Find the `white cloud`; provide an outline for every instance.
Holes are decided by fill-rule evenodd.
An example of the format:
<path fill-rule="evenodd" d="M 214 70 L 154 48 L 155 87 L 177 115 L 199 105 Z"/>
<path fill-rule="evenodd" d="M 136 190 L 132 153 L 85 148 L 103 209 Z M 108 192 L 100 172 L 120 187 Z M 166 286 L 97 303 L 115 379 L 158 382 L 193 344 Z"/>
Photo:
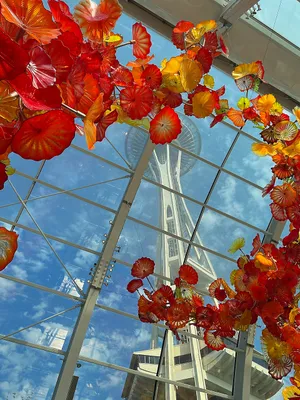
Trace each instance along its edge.
<path fill-rule="evenodd" d="M 229 176 L 224 180 L 224 182 L 220 188 L 217 192 L 221 200 L 223 201 L 222 206 L 222 210 L 227 213 L 243 219 L 244 215 L 244 208 L 242 204 L 236 201 L 237 193 L 237 182 L 233 177 Z"/>
<path fill-rule="evenodd" d="M 104 361 L 106 362 L 112 359 L 113 359 L 113 355 L 115 354 L 115 349 L 110 350 L 108 344 L 103 342 L 96 338 L 93 338 L 89 339 L 85 339 L 83 346 L 81 350 L 80 355 L 84 356 L 98 360 Z"/>
<path fill-rule="evenodd" d="M 231 234 L 233 238 L 243 237 L 242 236 L 244 235 L 244 231 L 240 228 L 239 227 L 235 229 L 234 229 Z"/>
<path fill-rule="evenodd" d="M 256 183 L 261 186 L 264 187 L 269 180 L 270 182 L 270 180 L 272 176 L 271 168 L 273 165 L 273 163 L 270 157 L 259 157 L 252 153 L 251 153 L 242 159 L 242 163 L 247 169 L 252 171 L 251 175 L 253 175 L 256 179 Z"/>
<path fill-rule="evenodd" d="M 101 296 L 101 304 L 103 304 L 109 307 L 112 307 L 117 308 L 117 307 L 120 303 L 122 300 L 122 295 L 114 292 L 112 292 Z"/>
<path fill-rule="evenodd" d="M 43 302 L 40 303 L 34 306 L 33 305 L 33 310 L 37 311 L 32 315 L 31 314 L 31 318 L 35 320 L 39 319 L 43 316 L 44 316 L 46 310 L 48 306 L 48 303 L 43 301 Z"/>
<path fill-rule="evenodd" d="M 76 253 L 74 260 L 74 263 L 78 266 L 82 268 L 88 267 L 92 268 L 95 261 L 97 260 L 98 256 L 94 254 L 82 250 L 78 250 Z"/>
<path fill-rule="evenodd" d="M 3 278 L 0 278 L 0 299 L 8 301 L 11 300 L 15 300 L 14 294 L 15 296 L 17 293 L 17 285 L 13 282 Z"/>
<path fill-rule="evenodd" d="M 201 228 L 205 228 L 205 232 L 209 232 L 213 230 L 220 225 L 221 225 L 221 220 L 219 215 L 207 209 L 204 213 L 201 222 Z"/>
<path fill-rule="evenodd" d="M 12 271 L 14 276 L 15 276 L 21 279 L 26 280 L 27 280 L 28 276 L 28 275 L 24 267 L 21 267 L 15 264 L 9 267 L 10 271 Z"/>
<path fill-rule="evenodd" d="M 116 329 L 109 331 L 97 331 L 97 338 L 93 337 L 86 339 L 85 340 L 80 354 L 87 357 L 106 362 L 112 362 L 117 363 L 121 360 L 125 350 L 135 351 L 138 346 L 144 343 L 147 349 L 151 337 L 150 333 L 147 329 L 147 327 L 143 327 L 140 329 L 135 329 L 133 333 L 127 334 L 120 330 Z M 96 332 L 94 331 L 90 333 L 94 335 Z"/>
<path fill-rule="evenodd" d="M 7 228 L 5 229 L 10 230 L 11 229 L 11 225 L 10 225 L 6 223 L 1 221 L 1 226 Z"/>
<path fill-rule="evenodd" d="M 53 386 L 57 376 L 56 372 L 57 366 L 55 363 L 46 362 L 52 359 L 53 356 L 45 353 L 41 353 L 35 350 L 7 342 L 0 342 L 1 367 L 0 398 L 2 399 L 11 398 L 11 394 L 15 392 L 14 400 L 20 400 L 30 398 L 34 398 L 35 400 L 37 394 L 43 394 L 46 399 L 49 388 Z M 35 377 L 44 368 L 46 368 L 47 372 L 46 376 L 40 380 Z"/>
<path fill-rule="evenodd" d="M 27 330 L 25 330 L 21 333 L 25 340 L 29 342 L 37 344 L 37 343 L 40 344 L 43 333 L 41 329 L 36 327 L 34 327 Z"/>
<path fill-rule="evenodd" d="M 105 389 L 110 389 L 114 387 L 121 387 L 125 377 L 124 378 L 124 373 L 120 372 L 121 371 L 117 371 L 110 374 L 107 374 L 105 379 L 97 380 L 97 384 L 100 388 Z"/>
<path fill-rule="evenodd" d="M 21 263 L 25 263 L 26 262 L 26 258 L 23 252 L 19 250 L 15 253 L 14 260 L 15 261 L 21 264 Z"/>

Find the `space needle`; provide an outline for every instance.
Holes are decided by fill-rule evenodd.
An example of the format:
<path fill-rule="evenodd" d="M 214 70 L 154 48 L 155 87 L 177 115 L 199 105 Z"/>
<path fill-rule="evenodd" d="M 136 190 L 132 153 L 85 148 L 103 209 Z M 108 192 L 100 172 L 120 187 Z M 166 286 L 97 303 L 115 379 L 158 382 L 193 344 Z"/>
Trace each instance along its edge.
<path fill-rule="evenodd" d="M 224 393 L 231 393 L 235 353 L 228 349 L 218 352 L 209 350 L 195 326 L 190 326 L 184 330 L 190 334 L 185 335 L 181 330 L 182 342 L 177 344 L 172 333 L 154 325 L 152 329 L 150 349 L 133 352 L 130 368 L 148 372 L 151 375 L 158 375 L 173 381 L 183 382 L 199 388 L 214 390 Z M 201 136 L 198 128 L 192 120 L 183 114 L 179 114 L 182 126 L 182 132 L 172 144 L 177 145 L 157 145 L 154 150 L 145 173 L 147 178 L 160 184 L 159 225 L 161 230 L 185 239 L 190 240 L 194 231 L 195 226 L 182 193 L 181 178 L 195 166 L 198 159 L 189 154 L 199 155 L 201 150 Z M 178 269 L 186 258 L 186 263 L 195 268 L 199 277 L 199 281 L 196 287 L 202 294 L 208 294 L 208 285 L 217 278 L 213 267 L 206 252 L 199 247 L 192 246 L 187 255 L 188 243 L 167 234 L 160 234 L 158 238 L 156 260 L 156 273 L 172 280 L 178 275 Z M 141 377 L 136 375 L 128 374 L 123 390 L 122 397 L 128 400 L 152 400 L 155 392 L 154 380 Z M 140 128 L 130 127 L 126 136 L 125 149 L 127 159 L 134 170 L 149 136 L 148 132 Z M 160 400 L 172 400 L 181 399 L 198 400 L 219 399 L 201 392 L 188 390 L 171 384 L 159 384 L 155 399 Z M 280 389 L 281 383 L 275 382 L 268 374 L 266 367 L 252 363 L 252 376 L 257 377 L 255 389 L 260 395 L 251 397 L 251 399 L 267 399 L 266 394 L 274 394 Z M 162 368 L 158 371 L 160 360 L 163 337 L 165 342 L 164 347 Z M 196 233 L 193 242 L 201 246 L 202 244 L 199 233 Z M 156 284 L 158 288 L 161 283 L 171 283 L 157 278 Z M 179 147 L 187 151 L 181 151 Z"/>

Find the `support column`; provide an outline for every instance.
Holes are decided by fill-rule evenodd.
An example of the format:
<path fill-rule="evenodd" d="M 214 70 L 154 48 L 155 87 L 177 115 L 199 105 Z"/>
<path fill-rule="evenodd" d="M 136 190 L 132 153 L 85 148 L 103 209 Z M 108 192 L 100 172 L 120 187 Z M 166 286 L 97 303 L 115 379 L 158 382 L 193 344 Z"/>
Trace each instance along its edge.
<path fill-rule="evenodd" d="M 189 337 L 191 355 L 192 357 L 192 362 L 195 386 L 201 388 L 206 389 L 203 365 L 201 356 L 200 335 L 198 340 L 193 337 Z M 196 392 L 196 396 L 197 400 L 207 400 L 208 398 L 206 393 Z M 194 335 L 198 335 L 197 328 L 191 325 L 189 327 L 189 332 Z"/>
<path fill-rule="evenodd" d="M 237 352 L 236 356 L 234 372 L 233 388 L 233 392 L 234 400 L 250 400 L 251 384 L 251 374 L 253 355 L 254 344 L 255 330 L 255 325 L 250 327 L 248 331 L 239 333 L 238 344 L 239 349 L 243 350 L 243 352 Z"/>
<path fill-rule="evenodd" d="M 113 255 L 131 206 L 138 190 L 140 183 L 149 161 L 155 146 L 149 139 L 140 158 L 134 173 L 131 178 L 128 185 L 108 236 L 101 255 L 96 267 L 94 276 L 89 288 L 76 323 L 60 372 L 53 395 L 52 400 L 66 400 L 78 359 L 86 334 L 94 309 L 96 303 L 101 290 L 108 266 Z"/>
<path fill-rule="evenodd" d="M 172 331 L 167 330 L 166 337 L 165 361 L 165 377 L 170 380 L 175 380 L 175 373 L 174 352 L 174 336 Z M 176 389 L 174 385 L 172 384 L 167 384 L 166 382 L 165 387 L 165 399 L 172 400 L 176 400 Z"/>
<path fill-rule="evenodd" d="M 249 327 L 248 331 L 239 333 L 238 344 L 238 348 L 244 351 L 236 353 L 233 383 L 233 400 L 250 400 L 251 384 L 251 377 L 254 343 L 256 325 Z M 272 243 L 276 246 L 280 239 L 285 223 L 276 221 L 273 217 L 267 229 L 269 234 L 264 236 L 263 243 Z"/>

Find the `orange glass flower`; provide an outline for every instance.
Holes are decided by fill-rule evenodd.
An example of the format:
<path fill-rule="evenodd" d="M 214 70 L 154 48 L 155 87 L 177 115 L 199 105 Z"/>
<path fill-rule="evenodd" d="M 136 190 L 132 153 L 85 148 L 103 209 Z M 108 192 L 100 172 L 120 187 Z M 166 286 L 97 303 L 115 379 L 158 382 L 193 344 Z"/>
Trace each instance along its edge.
<path fill-rule="evenodd" d="M 192 267 L 188 265 L 182 265 L 179 270 L 179 277 L 187 283 L 192 285 L 197 284 L 198 280 L 198 275 L 195 269 Z"/>
<path fill-rule="evenodd" d="M 296 201 L 297 196 L 297 192 L 296 191 L 292 185 L 288 183 L 284 183 L 283 185 L 274 187 L 274 188 L 271 193 L 270 197 L 274 202 L 275 203 L 281 207 L 289 207 L 293 205 Z"/>
<path fill-rule="evenodd" d="M 150 34 L 148 33 L 146 28 L 140 23 L 135 23 L 132 28 L 132 35 L 134 43 L 133 44 L 133 54 L 136 58 L 143 59 L 147 58 L 148 54 L 149 54 L 152 43 Z"/>
<path fill-rule="evenodd" d="M 5 227 L 0 227 L 0 271 L 4 269 L 13 259 L 13 258 L 18 246 L 18 234 L 12 231 L 8 231 Z"/>
<path fill-rule="evenodd" d="M 102 42 L 104 36 L 108 35 L 113 29 L 119 17 L 121 16 L 122 8 L 117 0 L 101 0 L 100 4 L 98 5 L 91 0 L 82 0 L 74 9 L 74 16 L 86 37 L 91 40 L 97 42 Z"/>
<path fill-rule="evenodd" d="M 121 106 L 131 119 L 135 120 L 136 119 L 141 119 L 144 117 L 146 117 L 151 110 L 153 101 L 153 97 L 152 90 L 147 86 L 131 86 L 124 89 L 120 92 L 120 102 Z"/>
<path fill-rule="evenodd" d="M 245 122 L 243 118 L 243 112 L 239 110 L 233 109 L 235 108 L 230 108 L 227 113 L 227 117 L 232 121 L 235 126 L 239 127 L 243 127 L 245 124 Z"/>
<path fill-rule="evenodd" d="M 133 293 L 141 287 L 143 286 L 143 281 L 140 279 L 133 279 L 128 283 L 127 288 L 127 290 L 131 293 Z"/>
<path fill-rule="evenodd" d="M 146 257 L 142 257 L 134 262 L 134 263 L 131 270 L 131 275 L 135 277 L 143 279 L 150 275 L 154 272 L 155 262 L 151 259 Z"/>
<path fill-rule="evenodd" d="M 206 345 L 213 350 L 218 350 L 218 351 L 223 349 L 226 347 L 223 341 L 221 336 L 213 334 L 215 333 L 208 330 L 206 330 L 204 334 L 204 340 Z"/>
<path fill-rule="evenodd" d="M 189 317 L 190 312 L 190 308 L 189 304 L 176 302 L 170 306 L 168 309 L 167 314 L 167 319 L 169 323 L 170 327 L 172 327 L 172 329 L 178 329 L 182 328 L 188 323 L 190 316 Z"/>
<path fill-rule="evenodd" d="M 25 121 L 14 137 L 12 143 L 12 150 L 23 158 L 37 161 L 44 160 L 48 160 L 60 154 L 68 147 L 69 147 L 75 135 L 76 127 L 74 123 L 74 117 L 59 110 L 53 110 L 41 115 L 35 116 Z"/>
<path fill-rule="evenodd" d="M 216 98 L 211 92 L 207 91 L 203 92 L 201 92 L 194 94 L 192 102 L 194 115 L 198 118 L 204 118 L 210 115 L 213 111 L 217 104 L 217 102 Z"/>
<path fill-rule="evenodd" d="M 53 21 L 51 12 L 45 9 L 42 0 L 1 0 L 1 13 L 6 19 L 8 21 L 16 25 L 26 31 L 26 33 L 39 42 L 43 44 L 47 44 L 53 39 L 57 38 L 60 34 L 60 32 L 56 25 Z"/>
<path fill-rule="evenodd" d="M 152 120 L 150 123 L 150 130 L 149 130 L 151 141 L 156 144 L 162 144 L 169 143 L 173 140 L 177 138 L 180 133 L 182 128 L 180 120 L 176 112 L 169 106 L 165 106 Z"/>

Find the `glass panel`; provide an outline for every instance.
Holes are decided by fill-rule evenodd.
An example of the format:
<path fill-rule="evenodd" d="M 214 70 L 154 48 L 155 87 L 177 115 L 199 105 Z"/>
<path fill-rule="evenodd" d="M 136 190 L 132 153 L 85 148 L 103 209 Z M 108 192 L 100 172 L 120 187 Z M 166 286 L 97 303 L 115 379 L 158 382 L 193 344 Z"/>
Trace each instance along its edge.
<path fill-rule="evenodd" d="M 1 341 L 0 348 L 0 361 L 1 365 L 0 374 L 0 398 L 4 400 L 51 400 L 61 363 L 61 356 L 15 344 L 10 342 Z"/>
<path fill-rule="evenodd" d="M 266 229 L 271 218 L 271 214 L 269 206 L 270 200 L 268 197 L 262 198 L 261 191 L 225 173 L 221 173 L 217 183 L 214 189 L 208 204 L 226 213 L 249 223 L 262 229 Z"/>
<path fill-rule="evenodd" d="M 133 351 L 137 351 L 149 348 L 151 336 L 151 326 L 120 315 L 99 309 L 95 309 L 90 324 L 80 355 L 88 357 L 100 361 L 108 362 L 127 367 L 129 366 Z"/>
<path fill-rule="evenodd" d="M 283 36 L 298 47 L 300 46 L 300 41 L 298 31 L 300 20 L 300 3 L 296 0 L 286 0 L 283 2 L 279 0 L 260 0 L 261 10 L 255 17 L 262 22 L 270 28 L 274 30 L 278 33 Z"/>
<path fill-rule="evenodd" d="M 21 158 L 20 156 L 15 153 L 10 153 L 9 158 L 10 156 L 11 164 L 16 170 L 29 175 L 34 176 L 36 175 L 41 164 L 41 162 L 34 161 Z"/>
<path fill-rule="evenodd" d="M 28 202 L 28 208 L 39 225 L 44 232 L 78 244 L 84 247 L 99 251 L 101 251 L 102 245 L 103 235 L 109 231 L 110 226 L 109 221 L 114 218 L 114 214 L 108 212 L 100 208 L 91 205 L 75 198 L 71 197 L 66 194 L 44 198 L 33 202 Z M 36 226 L 25 210 L 19 222 L 36 230 Z M 39 193 L 39 185 L 32 194 Z"/>
<path fill-rule="evenodd" d="M 136 296 L 129 293 L 126 288 L 128 283 L 132 278 L 130 274 L 130 268 L 126 266 L 116 262 L 111 272 L 110 270 L 107 274 L 112 278 L 108 278 L 108 285 L 102 287 L 101 292 L 98 298 L 98 304 L 117 309 L 136 315 L 137 313 L 137 300 Z M 147 283 L 147 287 L 149 286 Z"/>
<path fill-rule="evenodd" d="M 167 241 L 174 238 L 129 220 L 127 220 L 120 238 L 119 243 L 121 247 L 118 257 L 122 260 L 127 262 L 132 263 L 138 258 L 144 256 L 156 259 L 157 265 L 161 264 L 164 257 L 170 258 L 167 255 Z M 180 240 L 174 239 L 178 242 L 179 254 L 175 261 L 175 259 L 170 260 L 171 264 L 178 267 L 182 262 L 188 244 Z"/>
<path fill-rule="evenodd" d="M 0 199 L 0 213 L 1 217 L 9 220 L 14 221 L 21 207 L 21 205 L 16 194 L 8 182 L 6 182 L 4 188 L 1 192 Z M 31 181 L 16 174 L 10 177 L 11 181 L 22 198 L 23 199 L 25 198 L 32 183 Z M 6 206 L 9 204 L 13 204 L 14 205 Z"/>
<path fill-rule="evenodd" d="M 216 164 L 220 165 L 225 157 L 233 141 L 237 131 L 226 124 L 222 123 L 217 124 L 214 128 L 210 128 L 210 124 L 212 120 L 209 118 L 202 119 L 198 119 L 194 117 L 189 117 L 189 120 L 193 122 L 196 128 L 200 134 L 201 142 L 201 151 L 199 155 L 204 158 Z M 190 150 L 186 145 L 181 146 Z"/>
<path fill-rule="evenodd" d="M 77 365 L 81 366 L 75 370 L 75 375 L 79 377 L 74 398 L 74 400 L 113 400 L 121 399 L 123 389 L 127 375 L 126 373 L 112 369 L 110 369 L 94 364 L 85 362 L 80 360 Z"/>
<path fill-rule="evenodd" d="M 180 196 L 158 187 L 147 182 L 142 182 L 130 211 L 130 216 L 138 219 L 189 240 L 193 231 L 196 220 L 202 207 L 199 205 L 187 200 Z M 170 207 L 173 214 L 173 217 L 167 217 L 167 208 Z"/>
<path fill-rule="evenodd" d="M 9 281 L 3 278 L 0 279 L 1 291 L 1 298 L 6 301 L 1 303 L 1 334 L 6 335 L 25 327 L 73 306 L 74 302 L 30 287 Z M 15 338 L 27 341 L 34 344 L 37 344 L 62 350 L 66 350 L 76 319 L 78 315 L 79 309 L 75 309 L 47 321 L 14 335 Z M 14 318 L 10 317 L 14 314 Z"/>
<path fill-rule="evenodd" d="M 3 272 L 7 275 L 10 275 L 28 281 L 36 283 L 73 295 L 78 296 L 73 284 L 60 263 L 42 236 L 36 234 L 16 227 L 15 231 L 19 234 L 19 242 L 18 249 L 13 260 Z M 100 256 L 75 248 L 56 241 L 50 240 L 51 244 L 80 287 L 86 290 L 85 283 L 89 277 L 88 273 Z"/>
<path fill-rule="evenodd" d="M 240 136 L 226 163 L 225 168 L 263 187 L 270 181 L 272 177 L 272 173 L 271 168 L 274 164 L 271 157 L 259 157 L 252 152 L 251 148 L 253 141 L 245 136 Z M 263 203 L 263 199 L 259 198 L 260 202 Z M 253 188 L 254 192 L 256 190 Z"/>
<path fill-rule="evenodd" d="M 217 171 L 217 169 L 187 154 L 183 151 L 179 151 L 175 148 L 171 146 L 157 146 L 157 148 L 153 155 L 145 174 L 147 178 L 159 183 L 178 192 L 182 193 L 196 200 L 204 202 Z M 198 184 L 194 185 L 197 180 Z"/>
<path fill-rule="evenodd" d="M 255 230 L 248 227 L 226 217 L 206 209 L 204 213 L 198 229 L 200 239 L 205 247 L 209 248 L 230 257 L 228 250 L 233 240 L 239 237 L 244 237 L 246 241 L 246 245 L 243 250 L 247 253 L 252 249 L 252 241 L 257 233 Z"/>
<path fill-rule="evenodd" d="M 106 132 L 106 136 L 108 139 L 100 143 L 96 143 L 95 148 L 92 152 L 98 155 L 123 167 L 128 168 L 128 164 L 123 159 L 127 159 L 125 150 L 126 136 L 128 131 L 130 127 L 125 124 L 114 124 L 108 128 Z M 76 135 L 75 140 L 72 142 L 76 145 L 85 149 L 87 149 L 85 138 L 80 136 Z M 141 147 L 139 157 L 143 151 L 143 147 Z M 117 150 L 117 151 L 112 147 L 114 146 Z M 117 153 L 120 152 L 121 156 Z M 109 140 L 111 143 L 110 145 Z"/>
<path fill-rule="evenodd" d="M 113 167 L 104 162 L 72 148 L 68 148 L 64 153 L 57 158 L 54 158 L 46 163 L 40 176 L 40 179 L 46 182 L 65 190 L 78 188 L 80 187 L 103 182 L 109 180 L 122 177 L 128 175 L 128 173 Z M 99 186 L 95 186 L 88 191 L 87 189 L 75 191 L 73 192 L 79 195 L 85 196 L 97 201 L 101 192 L 108 192 L 107 188 L 109 184 L 99 184 Z M 112 185 L 117 182 L 123 182 L 121 181 L 111 182 Z M 88 194 L 91 196 L 86 196 Z"/>

